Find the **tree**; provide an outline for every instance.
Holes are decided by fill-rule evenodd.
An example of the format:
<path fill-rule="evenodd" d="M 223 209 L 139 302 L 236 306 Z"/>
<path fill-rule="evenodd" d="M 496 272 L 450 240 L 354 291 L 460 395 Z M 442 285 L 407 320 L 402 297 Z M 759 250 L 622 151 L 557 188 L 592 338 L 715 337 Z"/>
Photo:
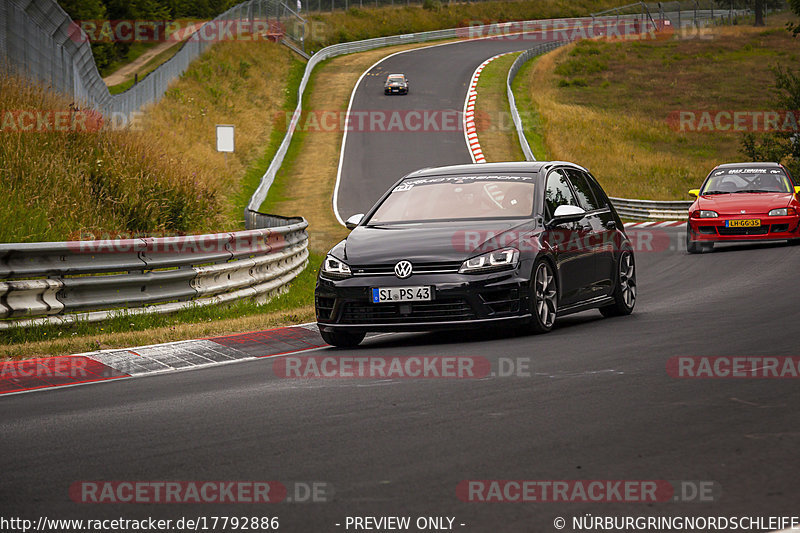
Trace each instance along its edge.
<path fill-rule="evenodd" d="M 754 6 L 755 16 L 755 21 L 754 26 L 764 26 L 763 12 L 764 10 L 764 0 L 755 0 Z"/>
<path fill-rule="evenodd" d="M 790 113 L 794 114 L 795 121 L 783 121 L 790 126 L 781 131 L 768 132 L 758 137 L 753 133 L 747 133 L 742 140 L 741 152 L 753 161 L 773 161 L 782 162 L 796 179 L 800 178 L 800 126 L 797 121 L 800 108 L 800 71 L 794 73 L 787 68 L 777 66 L 772 69 L 775 76 L 775 85 L 778 95 L 776 99 L 776 108 L 784 116 Z"/>
<path fill-rule="evenodd" d="M 800 0 L 789 0 L 789 6 L 791 10 L 795 15 L 800 16 Z M 788 28 L 793 34 L 796 38 L 800 33 L 800 24 L 795 24 L 790 22 L 787 25 Z"/>

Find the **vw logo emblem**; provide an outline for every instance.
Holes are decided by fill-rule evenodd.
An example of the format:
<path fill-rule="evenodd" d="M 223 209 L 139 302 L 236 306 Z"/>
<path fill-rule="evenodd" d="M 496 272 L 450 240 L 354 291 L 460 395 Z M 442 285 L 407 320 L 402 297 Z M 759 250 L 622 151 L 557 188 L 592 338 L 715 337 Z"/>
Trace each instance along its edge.
<path fill-rule="evenodd" d="M 395 275 L 401 279 L 405 279 L 409 277 L 412 273 L 412 264 L 406 260 L 402 260 L 397 263 L 394 268 Z"/>

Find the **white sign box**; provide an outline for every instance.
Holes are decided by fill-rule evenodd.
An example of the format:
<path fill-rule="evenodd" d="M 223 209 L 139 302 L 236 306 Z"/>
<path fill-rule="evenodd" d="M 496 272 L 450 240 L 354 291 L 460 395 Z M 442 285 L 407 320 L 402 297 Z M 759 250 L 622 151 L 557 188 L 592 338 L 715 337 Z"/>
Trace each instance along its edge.
<path fill-rule="evenodd" d="M 216 125 L 216 134 L 217 152 L 234 152 L 234 125 Z"/>

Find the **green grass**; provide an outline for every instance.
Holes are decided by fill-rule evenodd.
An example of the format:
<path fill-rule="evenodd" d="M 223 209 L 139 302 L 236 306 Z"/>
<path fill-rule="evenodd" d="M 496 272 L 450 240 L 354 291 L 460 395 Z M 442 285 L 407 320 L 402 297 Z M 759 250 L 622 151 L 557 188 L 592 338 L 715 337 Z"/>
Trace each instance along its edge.
<path fill-rule="evenodd" d="M 177 54 L 182 47 L 182 43 L 179 43 L 158 54 L 142 66 L 138 73 L 139 82 L 154 70 Z M 128 80 L 122 83 L 108 87 L 110 94 L 119 94 L 129 89 L 134 83 L 134 76 L 131 76 Z"/>
<path fill-rule="evenodd" d="M 272 213 L 276 211 L 279 204 L 291 199 L 288 190 L 292 176 L 293 169 L 297 158 L 304 145 L 305 138 L 310 133 L 299 127 L 294 133 L 280 168 L 271 186 L 268 194 L 258 211 L 266 213 Z M 303 95 L 302 109 L 309 110 L 308 101 L 313 93 L 316 83 L 317 75 L 324 67 L 330 63 L 331 57 L 319 63 L 310 76 Z M 276 134 L 280 132 L 279 145 L 287 130 L 276 128 Z M 295 93 L 294 105 L 286 109 L 292 111 L 296 108 L 297 99 Z"/>
<path fill-rule="evenodd" d="M 274 127 L 271 132 L 269 142 L 262 155 L 249 166 L 242 180 L 242 185 L 238 194 L 234 197 L 231 217 L 237 216 L 241 217 L 250 200 L 252 195 L 260 184 L 261 179 L 275 156 L 286 133 L 286 128 Z M 284 114 L 293 112 L 297 105 L 299 88 L 306 66 L 305 62 L 294 60 L 291 65 L 285 89 L 285 99 L 280 111 Z M 266 213 L 271 213 L 269 204 L 262 204 L 260 211 Z M 274 182 L 269 191 L 272 195 L 276 186 Z M 311 83 L 309 82 L 305 94 L 309 94 Z M 276 118 L 275 123 L 281 124 L 280 120 Z M 288 216 L 299 215 L 290 212 Z M 287 155 L 291 154 L 291 145 Z M 282 167 L 286 165 L 285 159 Z"/>
<path fill-rule="evenodd" d="M 127 54 L 124 58 L 118 58 L 111 62 L 100 70 L 101 77 L 106 77 L 125 65 L 137 59 L 146 52 L 159 44 L 158 42 L 135 42 L 130 44 Z"/>
<path fill-rule="evenodd" d="M 506 86 L 506 82 L 509 69 L 520 53 L 512 53 L 495 59 L 483 69 L 478 80 L 475 113 L 476 128 L 482 151 L 488 162 L 524 160 L 524 154 L 521 150 L 513 123 L 510 117 Z"/>
<path fill-rule="evenodd" d="M 174 156 L 152 136 L 133 131 L 113 131 L 100 129 L 99 115 L 84 114 L 88 128 L 71 131 L 4 131 L 0 137 L 0 187 L 4 194 L 5 203 L 0 214 L 0 242 L 23 242 L 70 239 L 87 232 L 95 234 L 138 233 L 177 233 L 211 229 L 217 226 L 220 204 L 218 195 L 203 183 L 198 183 L 190 168 L 175 164 Z M 47 110 L 71 110 L 73 102 L 9 72 L 0 77 L 0 109 Z"/>
<path fill-rule="evenodd" d="M 548 158 L 545 144 L 543 126 L 541 117 L 532 102 L 528 89 L 528 82 L 533 65 L 537 59 L 533 58 L 524 64 L 522 68 L 518 71 L 517 75 L 512 83 L 512 90 L 520 116 L 524 131 L 525 137 L 536 160 L 547 160 Z"/>

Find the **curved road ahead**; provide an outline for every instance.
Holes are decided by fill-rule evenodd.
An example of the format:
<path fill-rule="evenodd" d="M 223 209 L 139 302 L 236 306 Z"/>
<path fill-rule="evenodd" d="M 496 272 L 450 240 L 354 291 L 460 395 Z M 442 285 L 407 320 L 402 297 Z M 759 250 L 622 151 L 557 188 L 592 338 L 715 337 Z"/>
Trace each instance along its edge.
<path fill-rule="evenodd" d="M 800 388 L 796 380 L 689 380 L 669 377 L 666 362 L 674 356 L 799 356 L 800 315 L 795 274 L 800 268 L 800 246 L 733 246 L 695 257 L 680 250 L 681 230 L 666 230 L 651 240 L 658 250 L 638 253 L 639 300 L 633 316 L 603 320 L 595 310 L 560 320 L 550 335 L 532 336 L 506 331 L 374 336 L 358 350 L 322 349 L 297 356 L 483 356 L 498 370 L 501 358 L 530 363 L 520 376 L 473 379 L 285 379 L 273 368 L 278 359 L 262 359 L 203 369 L 0 398 L 0 513 L 1 517 L 164 518 L 227 516 L 279 516 L 281 531 L 345 531 L 346 516 L 452 516 L 459 531 L 554 531 L 553 520 L 578 516 L 742 516 L 797 515 Z M 79 480 L 266 480 L 328 483 L 334 495 L 329 502 L 228 506 L 208 505 L 76 504 L 69 499 L 69 487 Z M 470 479 L 696 480 L 714 482 L 722 491 L 715 503 L 620 503 L 465 503 L 455 496 L 458 482 Z M 464 94 L 463 77 L 440 74 L 454 68 L 467 75 L 486 57 L 503 50 L 487 48 L 473 57 L 463 44 L 437 48 L 455 55 L 424 68 L 426 51 L 398 56 L 412 80 L 412 97 L 385 99 L 393 105 L 411 105 L 424 97 L 428 105 L 457 110 Z M 346 148 L 362 146 L 362 179 L 382 165 L 393 174 L 373 177 L 392 181 L 403 172 L 420 166 L 468 160 L 461 133 L 420 140 L 413 134 L 394 150 L 383 153 L 386 137 L 376 134 Z M 386 185 L 366 181 L 358 204 Z M 437 101 L 435 79 L 454 79 Z"/>
<path fill-rule="evenodd" d="M 497 54 L 528 49 L 543 41 L 537 36 L 535 41 L 518 35 L 500 39 L 474 40 L 413 50 L 390 56 L 377 64 L 364 75 L 355 90 L 350 109 L 352 117 L 387 117 L 382 123 L 364 120 L 364 126 L 348 132 L 342 152 L 336 208 L 342 221 L 356 213 L 363 213 L 400 177 L 419 168 L 472 162 L 465 140 L 461 119 L 468 86 L 474 71 L 483 61 Z M 405 73 L 411 82 L 409 96 L 383 94 L 383 85 L 389 73 Z M 391 111 L 401 111 L 400 117 L 413 131 L 391 124 Z M 406 115 L 414 111 L 421 115 Z"/>

